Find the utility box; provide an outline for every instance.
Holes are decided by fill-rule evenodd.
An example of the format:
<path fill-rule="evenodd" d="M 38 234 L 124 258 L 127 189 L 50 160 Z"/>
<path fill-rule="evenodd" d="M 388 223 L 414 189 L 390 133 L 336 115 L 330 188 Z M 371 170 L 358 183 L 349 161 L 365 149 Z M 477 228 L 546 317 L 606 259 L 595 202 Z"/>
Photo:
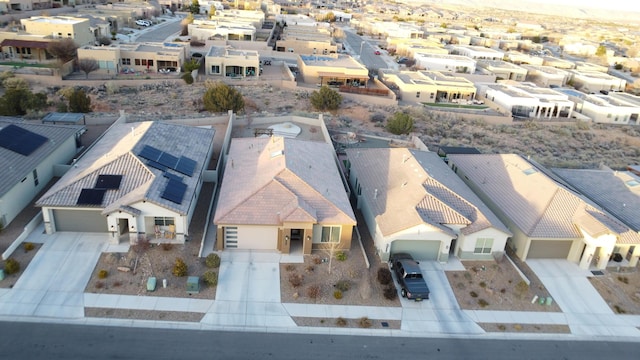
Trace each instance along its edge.
<path fill-rule="evenodd" d="M 149 277 L 147 283 L 147 291 L 151 292 L 155 291 L 156 287 L 157 280 L 156 277 Z"/>
<path fill-rule="evenodd" d="M 189 276 L 187 280 L 187 293 L 199 293 L 199 277 L 195 276 Z"/>
<path fill-rule="evenodd" d="M 4 280 L 5 276 L 4 270 L 2 269 L 0 269 L 0 281 L 3 280 Z"/>

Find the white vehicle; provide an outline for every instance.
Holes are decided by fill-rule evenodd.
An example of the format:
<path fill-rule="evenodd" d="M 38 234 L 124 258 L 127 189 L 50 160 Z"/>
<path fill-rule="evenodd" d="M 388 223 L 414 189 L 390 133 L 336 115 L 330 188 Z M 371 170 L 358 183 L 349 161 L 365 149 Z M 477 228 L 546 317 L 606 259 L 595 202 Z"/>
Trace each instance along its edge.
<path fill-rule="evenodd" d="M 146 20 L 140 19 L 141 20 L 136 20 L 136 25 L 143 26 L 147 27 L 151 25 L 151 23 L 150 22 Z"/>

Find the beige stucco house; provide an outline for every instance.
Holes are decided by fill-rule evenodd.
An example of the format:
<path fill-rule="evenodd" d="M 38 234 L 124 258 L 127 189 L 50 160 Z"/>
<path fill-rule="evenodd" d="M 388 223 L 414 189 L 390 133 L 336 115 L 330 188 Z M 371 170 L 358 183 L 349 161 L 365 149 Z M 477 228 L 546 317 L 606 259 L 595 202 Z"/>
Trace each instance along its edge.
<path fill-rule="evenodd" d="M 348 148 L 346 152 L 348 160 L 348 176 L 350 185 L 357 198 L 357 206 L 361 210 L 369 231 L 372 235 L 377 252 L 384 262 L 394 253 L 407 252 L 417 259 L 446 262 L 451 255 L 461 259 L 490 260 L 503 255 L 507 238 L 512 234 L 507 228 L 469 188 L 453 173 L 436 153 L 402 148 Z"/>
<path fill-rule="evenodd" d="M 212 75 L 228 77 L 251 77 L 260 75 L 260 63 L 259 52 L 252 50 L 248 50 L 232 49 L 213 45 L 205 56 L 205 69 L 207 75 Z"/>
<path fill-rule="evenodd" d="M 119 73 L 125 71 L 128 73 L 149 72 L 156 72 L 167 69 L 179 72 L 185 61 L 188 60 L 189 52 L 189 43 L 121 43 L 108 46 L 86 46 L 79 48 L 77 52 L 79 60 L 86 59 L 93 59 L 97 61 L 100 67 L 98 72 L 106 74 L 110 74 Z"/>
<path fill-rule="evenodd" d="M 396 71 L 382 68 L 379 72 L 379 76 L 382 81 L 386 83 L 395 85 L 398 89 L 400 97 L 404 101 L 423 103 L 448 102 L 463 100 L 473 100 L 476 93 L 476 88 L 472 82 L 462 77 L 458 77 L 450 74 L 446 74 L 436 71 Z"/>
<path fill-rule="evenodd" d="M 305 83 L 324 85 L 344 85 L 359 86 L 366 83 L 369 79 L 369 72 L 367 68 L 355 60 L 351 56 L 340 54 L 330 54 L 328 55 L 299 55 L 297 60 L 298 68 Z"/>
<path fill-rule="evenodd" d="M 337 164 L 333 147 L 328 143 L 273 136 L 232 139 L 229 149 L 213 222 L 217 227 L 216 249 L 245 249 L 276 250 L 282 253 L 299 252 L 310 254 L 312 250 L 329 248 L 350 249 L 352 232 L 356 222 Z"/>
<path fill-rule="evenodd" d="M 612 216 L 546 175 L 546 170 L 518 155 L 510 154 L 484 154 L 468 155 L 452 154 L 448 156 L 449 164 L 458 175 L 476 193 L 510 230 L 513 234 L 508 244 L 522 260 L 541 258 L 567 259 L 585 269 L 605 269 L 617 246 L 626 245 L 640 246 L 640 235 Z"/>
<path fill-rule="evenodd" d="M 73 39 L 78 46 L 89 45 L 95 42 L 94 32 L 90 28 L 90 20 L 86 18 L 80 18 L 69 16 L 35 16 L 20 20 L 25 32 L 30 34 L 50 36 L 54 39 L 59 39 L 68 38 Z"/>

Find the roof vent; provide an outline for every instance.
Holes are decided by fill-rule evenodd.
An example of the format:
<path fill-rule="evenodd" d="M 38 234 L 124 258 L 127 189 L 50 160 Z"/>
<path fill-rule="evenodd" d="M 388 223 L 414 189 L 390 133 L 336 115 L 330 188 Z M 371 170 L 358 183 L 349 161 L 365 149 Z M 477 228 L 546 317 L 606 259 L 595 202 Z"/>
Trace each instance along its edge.
<path fill-rule="evenodd" d="M 375 189 L 374 192 L 374 199 L 377 199 L 378 191 L 378 189 Z"/>
<path fill-rule="evenodd" d="M 276 158 L 276 157 L 284 155 L 284 150 L 277 150 L 279 151 L 272 152 L 270 155 L 271 158 Z"/>

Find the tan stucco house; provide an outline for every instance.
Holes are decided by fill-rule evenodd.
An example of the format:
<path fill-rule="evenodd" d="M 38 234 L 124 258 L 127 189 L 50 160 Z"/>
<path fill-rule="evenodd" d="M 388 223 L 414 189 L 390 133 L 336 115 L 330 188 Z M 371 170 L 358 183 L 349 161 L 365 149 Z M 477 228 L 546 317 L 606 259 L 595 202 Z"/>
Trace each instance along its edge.
<path fill-rule="evenodd" d="M 310 141 L 274 136 L 270 137 L 236 138 L 231 140 L 213 222 L 217 227 L 216 250 L 237 249 L 276 250 L 282 253 L 299 252 L 310 254 L 312 250 L 332 248 L 349 249 L 356 220 L 337 166 L 335 154 L 331 143 Z"/>

